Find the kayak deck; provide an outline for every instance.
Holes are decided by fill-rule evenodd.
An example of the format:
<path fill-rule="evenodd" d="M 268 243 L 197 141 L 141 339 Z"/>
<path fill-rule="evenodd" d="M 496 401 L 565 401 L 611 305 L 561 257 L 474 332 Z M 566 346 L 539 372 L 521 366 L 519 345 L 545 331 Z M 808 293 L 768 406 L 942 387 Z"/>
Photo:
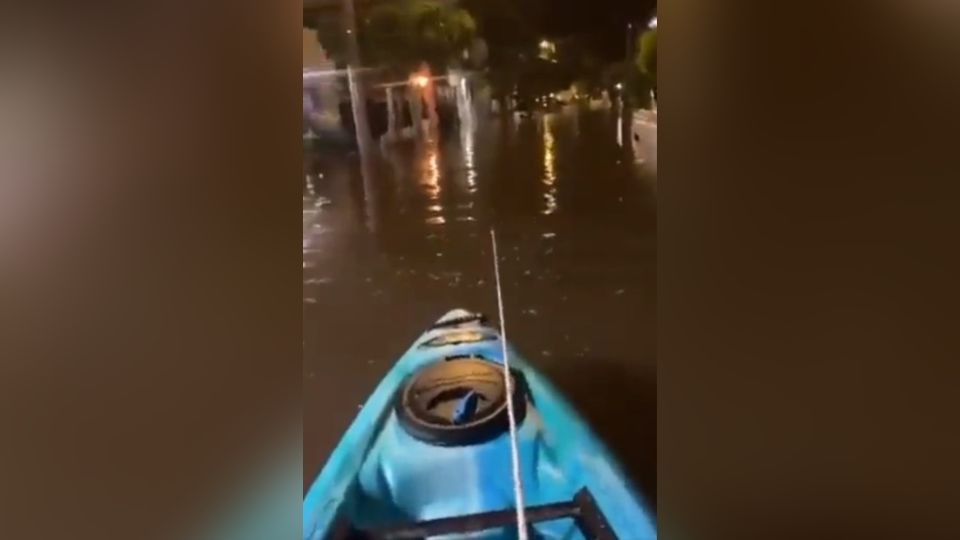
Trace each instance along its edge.
<path fill-rule="evenodd" d="M 516 538 L 516 532 L 509 434 L 501 431 L 474 443 L 447 444 L 424 438 L 404 423 L 399 405 L 413 380 L 430 365 L 466 363 L 465 358 L 477 358 L 503 366 L 499 333 L 468 312 L 456 310 L 447 314 L 430 330 L 423 334 L 392 368 L 368 400 L 304 498 L 304 540 L 380 538 Z M 518 418 L 517 435 L 523 491 L 532 538 L 573 540 L 584 538 L 643 540 L 656 537 L 653 517 L 610 454 L 569 404 L 513 350 L 508 348 L 516 386 L 520 389 L 524 407 L 523 419 Z M 469 394 L 460 397 L 461 405 L 477 401 Z M 605 530 L 613 536 L 600 536 Z"/>

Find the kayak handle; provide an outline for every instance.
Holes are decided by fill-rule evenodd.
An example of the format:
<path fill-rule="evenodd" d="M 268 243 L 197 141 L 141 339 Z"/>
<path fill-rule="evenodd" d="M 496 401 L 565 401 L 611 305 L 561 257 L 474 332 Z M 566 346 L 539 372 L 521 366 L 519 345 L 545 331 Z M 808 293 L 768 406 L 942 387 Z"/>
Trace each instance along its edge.
<path fill-rule="evenodd" d="M 430 329 L 435 329 L 451 327 L 473 322 L 479 322 L 484 325 L 488 320 L 484 314 L 480 313 L 474 313 L 472 314 L 463 316 L 450 319 L 450 320 L 439 322 L 433 325 Z"/>

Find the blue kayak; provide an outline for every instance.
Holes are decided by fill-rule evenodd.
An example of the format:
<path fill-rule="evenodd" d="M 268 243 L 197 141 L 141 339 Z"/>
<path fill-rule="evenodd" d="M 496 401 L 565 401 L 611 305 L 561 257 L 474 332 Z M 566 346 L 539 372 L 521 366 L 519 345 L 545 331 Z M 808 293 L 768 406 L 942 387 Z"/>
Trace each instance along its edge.
<path fill-rule="evenodd" d="M 455 309 L 442 317 L 397 361 L 362 408 L 306 494 L 303 504 L 303 540 L 420 539 L 431 538 L 518 539 L 505 382 L 500 335 L 481 315 Z M 656 538 L 655 518 L 615 460 L 569 403 L 513 349 L 508 347 L 525 514 L 530 539 L 597 540 L 643 540 Z"/>

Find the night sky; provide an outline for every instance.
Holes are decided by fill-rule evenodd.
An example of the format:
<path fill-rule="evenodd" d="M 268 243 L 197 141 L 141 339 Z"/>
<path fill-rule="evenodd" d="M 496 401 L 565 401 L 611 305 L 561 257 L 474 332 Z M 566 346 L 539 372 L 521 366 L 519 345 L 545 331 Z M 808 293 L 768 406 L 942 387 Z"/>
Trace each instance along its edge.
<path fill-rule="evenodd" d="M 592 0 L 588 2 L 577 0 L 550 0 L 548 4 L 549 8 L 544 11 L 544 32 L 552 37 L 582 36 L 594 52 L 603 59 L 610 60 L 622 57 L 624 48 L 627 23 L 644 24 L 654 14 L 656 7 L 656 0 Z"/>

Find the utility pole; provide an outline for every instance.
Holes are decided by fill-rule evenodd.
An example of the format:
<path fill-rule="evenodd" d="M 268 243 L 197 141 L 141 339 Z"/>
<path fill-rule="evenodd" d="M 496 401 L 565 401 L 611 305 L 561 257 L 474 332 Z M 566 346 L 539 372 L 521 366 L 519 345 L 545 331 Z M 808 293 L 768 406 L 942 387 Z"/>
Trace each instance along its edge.
<path fill-rule="evenodd" d="M 361 156 L 364 162 L 369 155 L 369 151 L 372 146 L 372 140 L 368 120 L 366 104 L 366 94 L 357 71 L 362 66 L 360 58 L 356 27 L 356 18 L 353 0 L 342 0 L 342 24 L 347 46 L 347 73 L 356 137 Z"/>
<path fill-rule="evenodd" d="M 353 0 L 342 0 L 342 21 L 347 47 L 347 72 L 355 130 L 360 159 L 360 166 L 364 192 L 364 209 L 366 216 L 365 222 L 368 229 L 372 232 L 376 231 L 378 214 L 375 190 L 373 184 L 372 160 L 373 156 L 373 143 L 369 127 L 366 104 L 366 95 L 362 81 L 357 70 L 362 68 L 360 57 L 356 26 L 356 18 Z"/>

